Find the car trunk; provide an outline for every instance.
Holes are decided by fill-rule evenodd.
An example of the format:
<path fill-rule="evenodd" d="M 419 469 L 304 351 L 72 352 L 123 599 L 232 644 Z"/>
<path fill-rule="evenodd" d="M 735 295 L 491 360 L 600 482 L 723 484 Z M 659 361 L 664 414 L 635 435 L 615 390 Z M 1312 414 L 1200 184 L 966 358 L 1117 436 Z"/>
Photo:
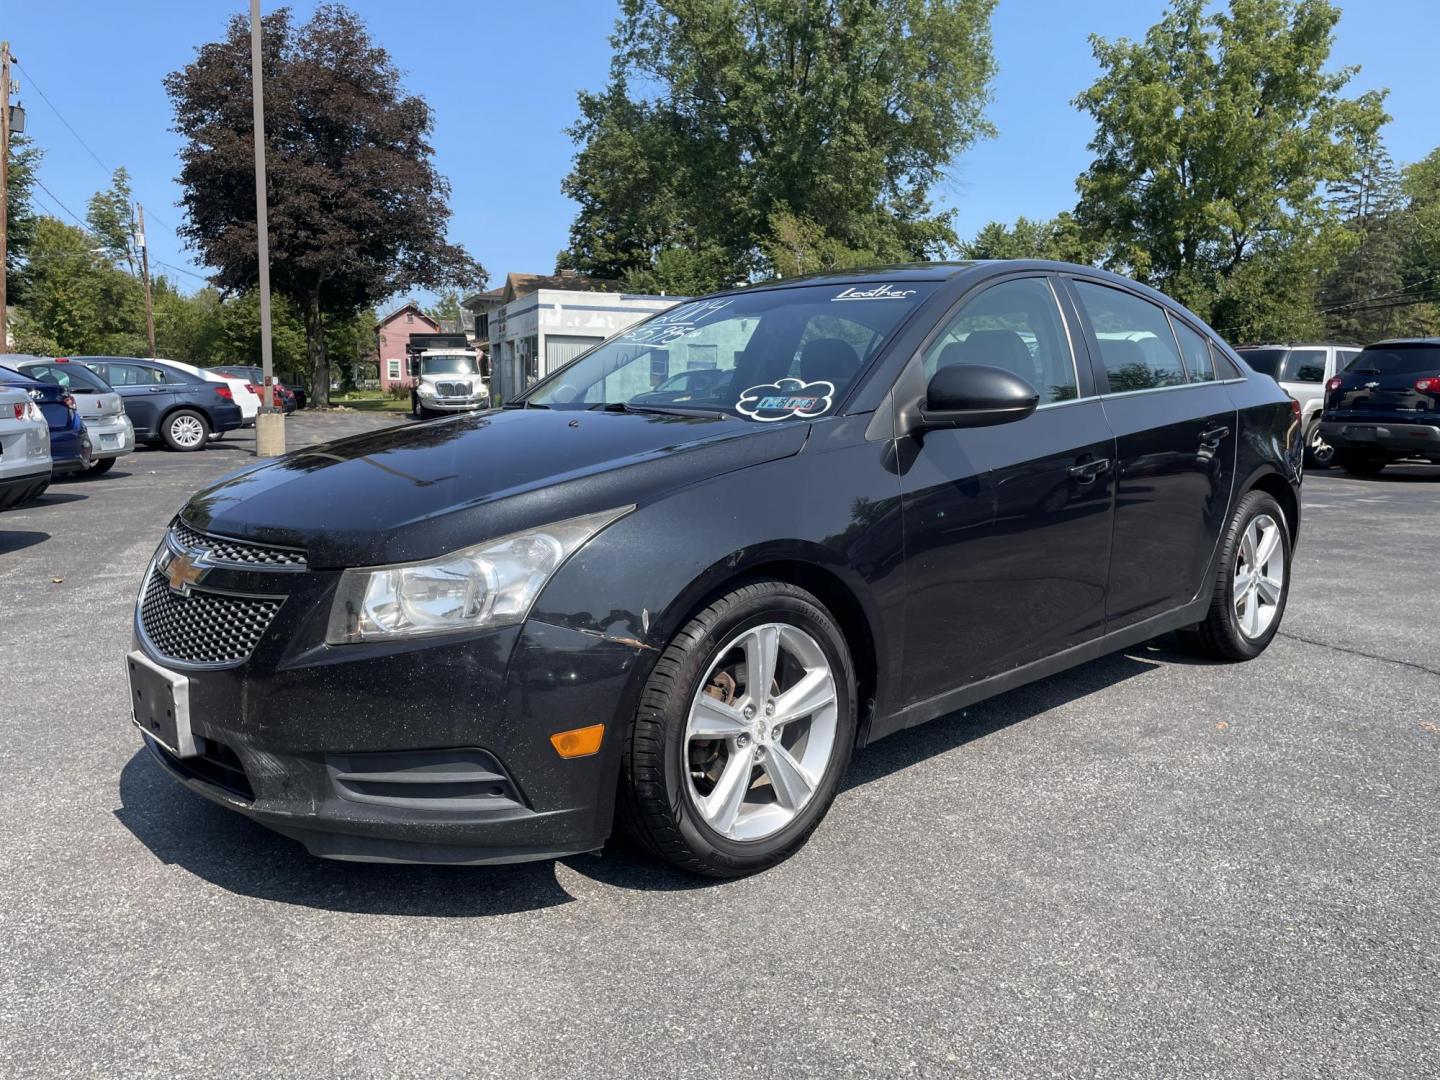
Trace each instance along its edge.
<path fill-rule="evenodd" d="M 90 392 L 78 387 L 72 387 L 72 391 L 83 419 L 87 421 L 98 421 L 117 416 L 121 413 L 123 408 L 120 396 L 116 393 L 102 393 Z"/>
<path fill-rule="evenodd" d="M 1440 424 L 1440 389 L 1417 387 L 1430 379 L 1440 379 L 1440 346 L 1418 343 L 1414 345 L 1385 346 L 1362 351 L 1338 379 L 1339 384 L 1328 396 L 1327 418 Z"/>

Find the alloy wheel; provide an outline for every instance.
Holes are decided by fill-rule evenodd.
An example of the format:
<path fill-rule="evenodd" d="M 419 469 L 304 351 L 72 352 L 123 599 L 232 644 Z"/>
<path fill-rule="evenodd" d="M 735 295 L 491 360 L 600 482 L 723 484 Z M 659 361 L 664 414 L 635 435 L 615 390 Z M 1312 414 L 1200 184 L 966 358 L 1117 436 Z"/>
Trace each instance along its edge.
<path fill-rule="evenodd" d="M 200 445 L 206 438 L 203 422 L 198 418 L 188 415 L 182 415 L 172 420 L 170 427 L 171 435 L 176 444 L 188 449 Z"/>
<path fill-rule="evenodd" d="M 810 801 L 830 764 L 836 745 L 838 702 L 835 675 L 823 649 L 810 634 L 788 623 L 766 623 L 740 632 L 721 649 L 692 701 L 684 734 L 688 790 L 695 807 L 712 830 L 735 841 L 764 840 L 786 827 Z"/>
<path fill-rule="evenodd" d="M 1281 527 L 1270 514 L 1260 513 L 1247 524 L 1237 555 L 1231 596 L 1239 629 L 1250 641 L 1259 638 L 1267 631 L 1276 618 L 1283 593 L 1285 566 Z"/>
<path fill-rule="evenodd" d="M 1335 456 L 1334 447 L 1329 444 L 1322 438 L 1318 423 L 1312 426 L 1309 442 L 1309 447 L 1312 461 L 1318 466 L 1324 467 L 1331 464 Z"/>

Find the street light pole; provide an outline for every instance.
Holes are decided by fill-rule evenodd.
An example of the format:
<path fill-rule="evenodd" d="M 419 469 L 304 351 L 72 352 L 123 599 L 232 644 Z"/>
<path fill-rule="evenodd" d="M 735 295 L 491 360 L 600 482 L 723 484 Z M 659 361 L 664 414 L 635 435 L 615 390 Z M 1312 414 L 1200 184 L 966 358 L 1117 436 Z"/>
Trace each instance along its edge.
<path fill-rule="evenodd" d="M 149 355 L 153 360 L 156 356 L 156 348 L 151 281 L 148 266 L 148 250 L 145 229 L 143 207 L 137 203 L 138 217 L 138 243 L 140 248 L 146 312 L 146 326 L 149 350 Z"/>
<path fill-rule="evenodd" d="M 265 159 L 262 51 L 262 24 L 259 0 L 250 0 L 252 84 L 259 288 L 263 385 L 261 410 L 256 419 L 256 450 L 258 456 L 277 456 L 285 452 L 284 416 L 274 408 L 268 239 L 268 214 Z"/>

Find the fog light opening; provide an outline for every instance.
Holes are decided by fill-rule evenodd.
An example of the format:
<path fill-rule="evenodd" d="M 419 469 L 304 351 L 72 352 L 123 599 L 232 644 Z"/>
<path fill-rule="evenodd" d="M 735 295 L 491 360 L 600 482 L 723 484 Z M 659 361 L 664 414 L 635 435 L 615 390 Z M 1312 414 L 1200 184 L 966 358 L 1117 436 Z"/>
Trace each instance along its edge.
<path fill-rule="evenodd" d="M 562 758 L 569 759 L 589 756 L 597 753 L 600 747 L 604 730 L 604 723 L 556 733 L 550 736 L 550 740 L 556 751 Z"/>

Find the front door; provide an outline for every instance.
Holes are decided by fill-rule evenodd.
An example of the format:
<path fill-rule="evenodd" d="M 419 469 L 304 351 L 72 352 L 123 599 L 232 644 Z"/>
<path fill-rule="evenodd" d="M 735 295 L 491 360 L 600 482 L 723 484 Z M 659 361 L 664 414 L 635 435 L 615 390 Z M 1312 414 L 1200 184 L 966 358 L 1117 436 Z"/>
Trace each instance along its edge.
<path fill-rule="evenodd" d="M 1228 511 L 1237 443 L 1236 409 L 1224 385 L 1217 381 L 1205 338 L 1181 319 L 1172 319 L 1162 307 L 1132 292 L 1099 282 L 1072 280 L 1077 300 L 1088 322 L 1092 350 L 1101 360 L 1094 374 L 1108 390 L 1101 400 L 1117 441 L 1118 478 L 1106 629 L 1117 630 L 1184 605 L 1208 585 L 1207 571 Z"/>
<path fill-rule="evenodd" d="M 1069 327 L 1050 280 L 1044 275 L 1007 279 L 965 299 L 916 360 L 924 373 L 901 384 L 922 387 L 939 367 L 962 362 L 1007 368 L 1038 388 L 1041 406 L 1025 420 L 988 428 L 932 430 L 902 438 L 900 451 L 907 576 L 905 659 L 907 704 L 916 704 L 1095 637 L 1103 632 L 1110 545 L 1115 446 L 1102 406 L 1077 368 Z"/>
<path fill-rule="evenodd" d="M 112 386 L 122 399 L 123 406 L 139 437 L 149 437 L 157 434 L 159 417 L 171 400 L 171 387 L 166 385 L 164 373 L 158 366 L 136 363 L 97 363 L 92 365 L 102 377 Z"/>

